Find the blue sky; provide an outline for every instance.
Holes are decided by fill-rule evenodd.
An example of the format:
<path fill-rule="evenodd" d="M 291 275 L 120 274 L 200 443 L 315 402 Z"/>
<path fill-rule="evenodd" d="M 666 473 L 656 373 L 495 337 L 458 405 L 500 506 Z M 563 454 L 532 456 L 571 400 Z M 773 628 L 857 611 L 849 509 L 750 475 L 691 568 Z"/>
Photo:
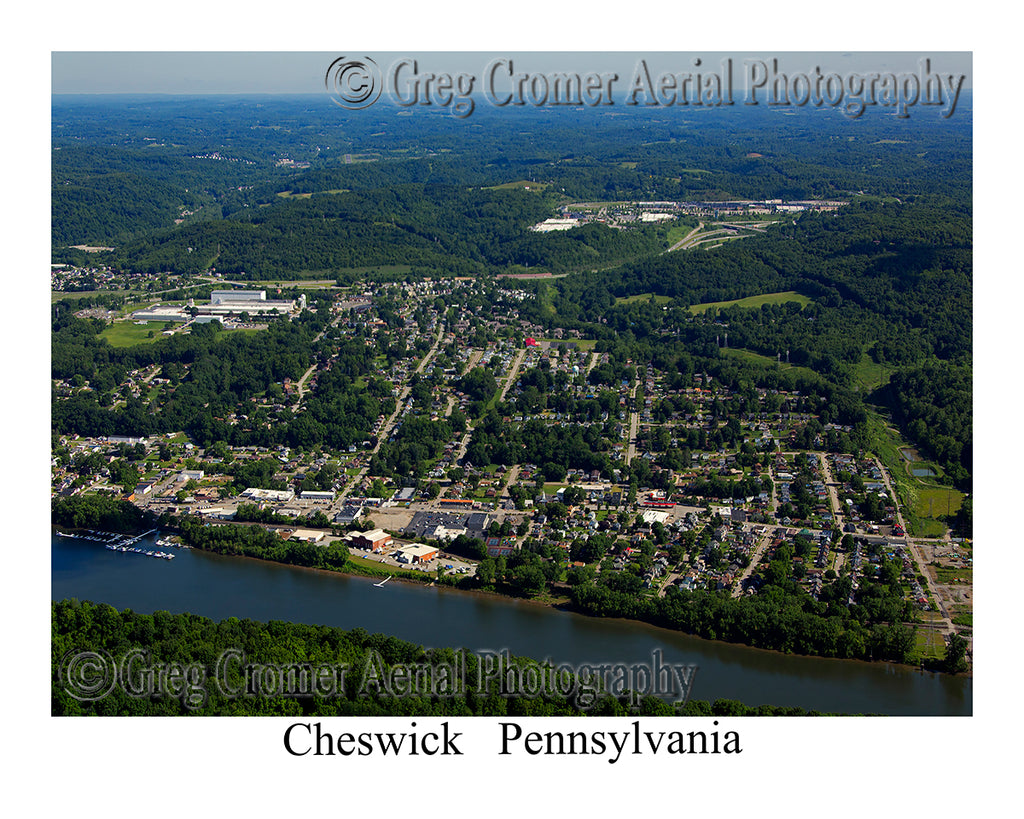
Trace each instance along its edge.
<path fill-rule="evenodd" d="M 918 72 L 921 58 L 931 58 L 933 71 L 967 75 L 963 88 L 971 88 L 972 58 L 970 52 L 916 51 L 886 52 L 797 52 L 753 50 L 720 51 L 522 52 L 506 50 L 468 52 L 376 51 L 367 50 L 343 52 L 301 51 L 297 52 L 131 51 L 91 52 L 53 51 L 51 57 L 51 89 L 53 93 L 159 93 L 182 94 L 257 93 L 322 93 L 326 68 L 339 56 L 368 56 L 384 70 L 401 57 L 418 58 L 424 71 L 481 75 L 489 61 L 506 56 L 515 60 L 517 70 L 541 73 L 551 71 L 618 71 L 621 76 L 629 76 L 638 59 L 644 58 L 654 71 L 693 71 L 693 59 L 700 58 L 705 69 L 716 70 L 724 58 L 732 58 L 737 81 L 743 80 L 744 60 L 778 58 L 782 69 L 792 72 L 808 72 L 819 66 L 824 73 Z"/>

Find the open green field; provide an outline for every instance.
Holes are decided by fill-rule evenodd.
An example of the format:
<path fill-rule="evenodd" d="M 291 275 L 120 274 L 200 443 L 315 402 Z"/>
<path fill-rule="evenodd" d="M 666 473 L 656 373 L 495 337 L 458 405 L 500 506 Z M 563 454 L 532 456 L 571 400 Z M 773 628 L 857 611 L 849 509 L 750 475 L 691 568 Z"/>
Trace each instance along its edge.
<path fill-rule="evenodd" d="M 427 582 L 433 579 L 434 573 L 427 573 L 419 571 L 404 571 L 387 564 L 383 564 L 378 561 L 369 559 L 355 554 L 350 554 L 345 568 L 348 572 L 376 578 L 381 577 L 405 578 L 423 582 Z"/>
<path fill-rule="evenodd" d="M 548 183 L 536 182 L 525 180 L 519 180 L 483 188 L 485 190 L 527 190 L 533 192 L 542 192 L 548 187 Z"/>
<path fill-rule="evenodd" d="M 163 337 L 164 322 L 149 322 L 143 325 L 138 325 L 127 321 L 123 322 L 119 321 L 108 325 L 100 334 L 113 347 L 128 347 L 142 344 L 153 343 Z M 238 329 L 222 330 L 217 338 L 224 338 L 233 333 L 250 333 L 261 332 L 256 328 L 242 328 Z"/>
<path fill-rule="evenodd" d="M 328 195 L 340 194 L 350 192 L 349 189 L 329 189 L 331 190 L 320 191 L 315 193 L 293 193 L 291 190 L 278 192 L 277 195 L 282 198 L 309 198 L 317 194 L 330 194 Z"/>
<path fill-rule="evenodd" d="M 765 294 L 727 301 L 699 304 L 689 306 L 689 312 L 694 315 L 700 314 L 711 308 L 721 308 L 733 306 L 748 308 L 755 308 L 765 304 L 780 304 L 792 302 L 800 303 L 801 307 L 811 303 L 811 299 L 794 291 L 784 291 L 784 292 Z"/>
<path fill-rule="evenodd" d="M 945 657 L 945 641 L 943 635 L 940 631 L 931 629 L 917 629 L 915 633 L 915 645 L 913 662 L 929 659 L 940 660 Z"/>
<path fill-rule="evenodd" d="M 797 365 L 787 364 L 784 362 L 779 363 L 774 359 L 749 350 L 736 348 L 723 348 L 722 353 L 731 357 L 767 366 L 777 366 L 781 369 L 786 370 L 791 370 L 812 377 L 819 377 L 815 371 L 807 367 Z"/>
<path fill-rule="evenodd" d="M 691 224 L 692 220 L 682 221 L 678 220 L 666 229 L 666 241 L 670 247 L 685 238 L 698 224 Z"/>
<path fill-rule="evenodd" d="M 874 362 L 867 353 L 863 353 L 861 359 L 854 367 L 854 376 L 860 388 L 866 392 L 871 392 L 887 384 L 890 379 L 894 369 L 885 365 Z"/>
<path fill-rule="evenodd" d="M 574 343 L 579 351 L 592 351 L 597 342 L 596 339 L 585 339 L 569 338 L 565 339 L 547 338 L 536 338 L 537 342 L 547 342 L 555 345 L 567 343 Z"/>
<path fill-rule="evenodd" d="M 951 606 L 951 613 L 953 614 L 952 621 L 955 625 L 973 627 L 973 613 L 970 606 Z"/>
<path fill-rule="evenodd" d="M 616 298 L 616 305 L 626 305 L 638 302 L 648 302 L 653 300 L 654 304 L 663 305 L 673 302 L 673 298 L 669 296 L 659 295 L 648 293 L 644 293 L 626 297 L 620 297 Z"/>
<path fill-rule="evenodd" d="M 911 467 L 929 466 L 937 470 L 937 466 L 924 461 L 908 462 L 899 450 L 911 447 L 883 417 L 868 407 L 868 420 L 871 448 L 886 467 L 896 488 L 911 535 L 922 537 L 941 537 L 946 532 L 946 525 L 939 519 L 948 513 L 953 514 L 959 510 L 964 495 L 954 488 L 940 486 L 913 476 L 910 472 Z"/>
<path fill-rule="evenodd" d="M 973 570 L 969 568 L 951 568 L 937 567 L 934 569 L 937 582 L 944 584 L 953 583 L 959 581 L 966 583 L 971 583 L 973 579 Z"/>
<path fill-rule="evenodd" d="M 152 343 L 161 338 L 164 324 L 160 322 L 152 322 L 142 325 L 126 322 L 114 322 L 103 330 L 100 335 L 113 347 L 128 347 L 141 344 Z"/>
<path fill-rule="evenodd" d="M 955 488 L 924 486 L 917 490 L 917 499 L 914 506 L 914 511 L 919 517 L 936 518 L 955 514 L 959 511 L 964 495 Z"/>
<path fill-rule="evenodd" d="M 76 300 L 100 295 L 125 297 L 131 293 L 131 291 L 123 290 L 99 290 L 77 291 L 51 291 L 51 304 L 64 300 Z"/>

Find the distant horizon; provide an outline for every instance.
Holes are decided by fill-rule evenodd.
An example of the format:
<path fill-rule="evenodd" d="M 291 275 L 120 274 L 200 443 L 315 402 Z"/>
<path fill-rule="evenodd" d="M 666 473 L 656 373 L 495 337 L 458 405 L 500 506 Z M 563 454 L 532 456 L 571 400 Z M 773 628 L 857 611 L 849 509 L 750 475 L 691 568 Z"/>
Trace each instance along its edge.
<path fill-rule="evenodd" d="M 723 59 L 733 59 L 738 80 L 742 80 L 742 61 L 779 59 L 782 72 L 808 72 L 819 66 L 823 73 L 855 73 L 890 72 L 917 73 L 920 60 L 931 59 L 934 73 L 964 75 L 963 91 L 973 88 L 973 51 L 881 51 L 853 52 L 739 50 L 735 51 L 574 51 L 364 51 L 350 50 L 346 52 L 93 52 L 51 51 L 51 95 L 170 95 L 174 96 L 313 95 L 325 92 L 325 79 L 333 61 L 346 54 L 374 60 L 382 72 L 403 58 L 418 60 L 422 73 L 470 73 L 479 79 L 489 61 L 504 58 L 516 61 L 515 70 L 527 73 L 617 71 L 621 86 L 628 86 L 630 74 L 639 60 L 649 61 L 652 72 L 678 72 L 714 71 Z"/>

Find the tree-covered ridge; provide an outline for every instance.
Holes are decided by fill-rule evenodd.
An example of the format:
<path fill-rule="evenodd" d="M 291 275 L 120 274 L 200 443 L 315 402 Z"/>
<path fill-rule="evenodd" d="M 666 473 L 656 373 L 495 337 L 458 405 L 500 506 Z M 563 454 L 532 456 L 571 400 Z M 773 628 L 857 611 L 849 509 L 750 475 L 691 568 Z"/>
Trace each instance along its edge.
<path fill-rule="evenodd" d="M 814 715 L 800 708 L 768 706 L 751 707 L 732 700 L 692 701 L 675 706 L 647 694 L 633 705 L 628 695 L 618 699 L 602 694 L 594 702 L 561 695 L 509 696 L 502 693 L 494 680 L 478 674 L 479 657 L 471 652 L 425 648 L 393 637 L 331 627 L 231 618 L 217 622 L 192 614 L 142 614 L 101 604 L 67 600 L 52 602 L 52 668 L 51 713 L 56 716 L 90 715 L 103 716 L 400 716 L 623 716 L 631 713 L 652 716 L 757 716 Z M 131 655 L 140 674 L 147 668 L 182 669 L 148 690 L 141 675 L 114 685 L 106 696 L 86 696 L 73 677 L 76 659 L 86 653 L 115 662 Z M 392 669 L 403 667 L 457 668 L 465 657 L 465 686 L 457 691 L 398 696 L 373 680 L 385 680 Z M 295 683 L 296 694 L 282 694 L 268 681 L 279 669 L 283 680 L 299 681 L 303 670 L 320 670 L 320 688 L 306 687 L 318 695 L 299 696 L 303 689 Z M 246 666 L 267 670 L 257 678 L 267 684 L 247 687 Z M 326 686 L 330 671 L 346 669 L 337 686 Z M 538 664 L 526 658 L 511 658 L 519 667 Z"/>
<path fill-rule="evenodd" d="M 53 111 L 53 246 L 87 243 L 118 246 L 118 252 L 100 259 L 139 270 L 203 271 L 213 266 L 235 275 L 258 270 L 276 275 L 377 264 L 402 264 L 474 274 L 508 264 L 542 265 L 555 271 L 637 255 L 636 237 L 501 237 L 510 224 L 502 212 L 515 202 L 517 229 L 550 215 L 554 203 L 572 201 L 844 198 L 863 190 L 879 196 L 971 195 L 970 114 L 951 122 L 860 120 L 854 123 L 798 111 L 789 119 L 758 109 L 701 112 L 700 124 L 636 108 L 624 116 L 598 111 L 518 111 L 511 129 L 504 111 L 481 109 L 468 121 L 382 107 L 341 123 L 327 98 L 286 99 L 134 100 L 56 99 Z M 530 192 L 488 189 L 525 180 L 532 182 Z M 464 237 L 461 224 L 468 219 L 484 227 L 478 236 Z M 397 188 L 419 201 L 391 208 Z M 436 203 L 430 191 L 444 192 L 445 201 Z"/>
<path fill-rule="evenodd" d="M 108 261 L 120 268 L 152 273 L 167 269 L 197 273 L 212 266 L 223 275 L 296 278 L 304 271 L 332 271 L 355 267 L 401 264 L 450 275 L 478 275 L 516 265 L 538 267 L 559 271 L 592 262 L 607 262 L 659 251 L 665 246 L 660 230 L 653 227 L 624 232 L 593 224 L 556 237 L 531 233 L 527 228 L 551 215 L 554 205 L 549 198 L 521 190 L 486 190 L 424 184 L 392 185 L 378 189 L 275 199 L 263 206 L 241 209 L 223 220 L 195 222 L 172 229 L 154 232 L 111 253 Z"/>
<path fill-rule="evenodd" d="M 549 300 L 553 310 L 545 315 L 542 302 L 532 310 L 537 321 L 579 325 L 607 313 L 628 315 L 628 310 L 616 306 L 615 300 L 644 293 L 672 297 L 681 307 L 795 289 L 813 298 L 822 307 L 836 309 L 851 305 L 862 310 L 842 314 L 846 321 L 872 322 L 873 337 L 883 342 L 882 355 L 891 348 L 893 363 L 901 363 L 913 353 L 949 358 L 971 350 L 971 218 L 956 202 L 907 204 L 859 201 L 833 214 L 808 213 L 761 236 L 730 244 L 712 253 L 676 253 L 660 255 L 599 273 L 583 273 L 538 286 L 555 289 Z M 746 315 L 775 332 L 775 323 L 764 321 L 751 311 L 739 309 L 728 316 L 736 320 Z M 773 318 L 793 312 L 788 306 L 766 305 Z M 895 337 L 909 331 L 912 341 L 900 344 Z"/>
<path fill-rule="evenodd" d="M 751 198 L 828 198 L 864 190 L 892 197 L 971 190 L 970 110 L 964 106 L 953 120 L 830 117 L 797 108 L 788 118 L 758 107 L 699 111 L 699 119 L 635 108 L 626 117 L 617 111 L 498 110 L 482 106 L 465 122 L 437 112 L 380 106 L 345 120 L 324 95 L 315 97 L 189 98 L 56 97 L 53 106 L 54 246 L 92 242 L 115 245 L 154 227 L 167 227 L 183 208 L 195 212 L 195 219 L 213 218 L 273 202 L 279 193 L 312 194 L 341 190 L 369 190 L 404 184 L 484 187 L 533 178 L 573 200 Z M 148 204 L 133 212 L 111 191 L 147 193 Z"/>

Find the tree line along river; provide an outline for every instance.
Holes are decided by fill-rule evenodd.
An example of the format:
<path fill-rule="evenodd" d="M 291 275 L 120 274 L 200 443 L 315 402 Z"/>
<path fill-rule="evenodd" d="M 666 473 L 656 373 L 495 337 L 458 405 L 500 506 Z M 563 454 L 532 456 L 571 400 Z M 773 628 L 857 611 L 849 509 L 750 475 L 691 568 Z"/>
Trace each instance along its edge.
<path fill-rule="evenodd" d="M 387 634 L 424 646 L 462 648 L 478 652 L 503 651 L 563 665 L 643 663 L 650 665 L 656 650 L 664 663 L 698 666 L 689 697 L 700 700 L 733 699 L 751 705 L 768 704 L 842 713 L 902 715 L 971 715 L 973 680 L 888 664 L 795 656 L 702 639 L 632 621 L 593 618 L 537 604 L 502 597 L 392 581 L 379 588 L 371 579 L 273 564 L 246 558 L 221 556 L 194 550 L 174 550 L 174 560 L 153 560 L 137 554 L 109 551 L 99 543 L 62 538 L 51 535 L 51 596 L 55 600 L 75 597 L 147 613 L 156 611 L 191 612 L 217 620 L 232 617 L 320 624 Z M 139 542 L 155 549 L 156 534 Z"/>

